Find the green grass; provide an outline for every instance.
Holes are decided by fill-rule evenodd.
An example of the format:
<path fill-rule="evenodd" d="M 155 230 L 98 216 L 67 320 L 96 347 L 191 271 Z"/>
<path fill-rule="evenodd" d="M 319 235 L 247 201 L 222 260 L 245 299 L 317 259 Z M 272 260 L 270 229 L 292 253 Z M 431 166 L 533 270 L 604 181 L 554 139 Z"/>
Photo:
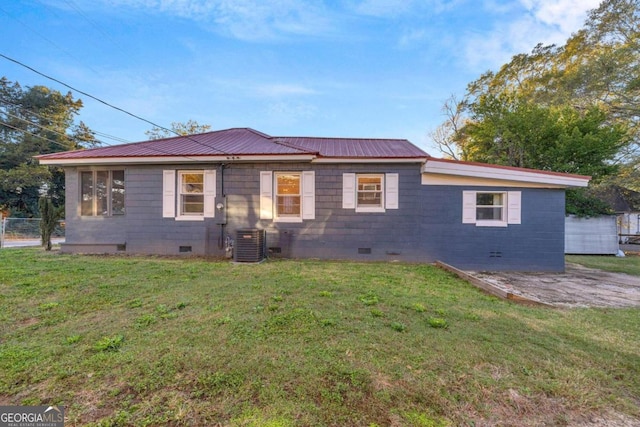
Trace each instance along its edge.
<path fill-rule="evenodd" d="M 428 265 L 302 261 L 271 261 L 254 266 L 196 259 L 137 257 L 67 256 L 34 249 L 0 250 L 0 404 L 64 404 L 69 425 L 118 426 L 136 425 L 343 426 L 564 425 L 574 416 L 612 411 L 640 417 L 640 318 L 638 309 L 587 309 L 567 310 L 518 306 L 486 295 L 445 272 Z"/>
<path fill-rule="evenodd" d="M 574 255 L 566 256 L 566 261 L 583 265 L 587 267 L 614 272 L 624 273 L 632 275 L 640 276 L 640 256 L 634 254 L 630 254 L 625 257 L 607 256 L 583 255 Z"/>

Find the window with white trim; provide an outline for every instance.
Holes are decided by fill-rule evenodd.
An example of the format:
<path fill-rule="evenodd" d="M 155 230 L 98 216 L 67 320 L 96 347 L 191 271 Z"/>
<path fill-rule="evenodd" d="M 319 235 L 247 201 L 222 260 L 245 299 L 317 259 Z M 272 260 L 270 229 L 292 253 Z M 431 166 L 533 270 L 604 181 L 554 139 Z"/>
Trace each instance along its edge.
<path fill-rule="evenodd" d="M 384 211 L 384 195 L 383 191 L 384 179 L 384 174 L 357 174 L 356 177 L 357 182 L 356 197 L 356 211 L 367 212 L 365 211 L 375 212 Z"/>
<path fill-rule="evenodd" d="M 301 173 L 281 173 L 277 172 L 275 175 L 275 185 L 276 205 L 275 214 L 276 218 L 297 218 L 301 219 Z"/>
<path fill-rule="evenodd" d="M 521 224 L 521 192 L 517 191 L 498 192 L 486 191 L 463 191 L 463 223 L 471 223 L 477 226 L 488 226 L 505 227 L 511 224 Z"/>
<path fill-rule="evenodd" d="M 370 173 L 359 174 L 353 173 L 343 173 L 342 205 L 343 209 L 355 209 L 356 212 L 385 212 L 386 209 L 398 209 L 398 195 L 399 175 L 396 173 L 389 173 L 385 174 L 381 173 L 374 174 Z"/>
<path fill-rule="evenodd" d="M 315 219 L 315 171 L 307 171 L 291 172 L 287 171 L 260 171 L 260 219 L 272 219 L 277 222 L 300 222 L 304 220 Z"/>
<path fill-rule="evenodd" d="M 178 175 L 178 210 L 180 216 L 204 216 L 204 171 L 180 171 Z"/>
<path fill-rule="evenodd" d="M 91 171 L 80 171 L 80 212 L 81 216 L 116 216 L 125 214 L 125 177 L 124 170 L 91 170 Z"/>
<path fill-rule="evenodd" d="M 506 215 L 504 211 L 505 205 L 504 203 L 506 198 L 505 193 L 486 193 L 478 192 L 476 195 L 476 221 L 481 221 L 485 220 L 492 221 L 503 221 Z"/>
<path fill-rule="evenodd" d="M 178 220 L 204 220 L 204 218 L 213 218 L 215 214 L 216 180 L 216 171 L 208 169 L 201 170 L 163 170 L 163 217 L 168 218 L 172 217 Z"/>

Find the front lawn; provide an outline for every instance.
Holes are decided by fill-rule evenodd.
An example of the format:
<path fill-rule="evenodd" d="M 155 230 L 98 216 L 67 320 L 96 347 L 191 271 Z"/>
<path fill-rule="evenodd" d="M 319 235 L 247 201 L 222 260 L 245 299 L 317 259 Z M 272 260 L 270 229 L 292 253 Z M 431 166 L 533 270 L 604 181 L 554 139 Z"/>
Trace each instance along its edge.
<path fill-rule="evenodd" d="M 303 261 L 270 261 L 254 266 L 196 259 L 132 257 L 69 256 L 29 249 L 0 251 L 0 405 L 64 404 L 69 425 L 125 426 L 130 425 L 331 426 L 563 425 L 592 414 L 640 416 L 640 309 L 590 309 L 570 310 L 524 307 L 488 296 L 453 276 L 429 265 Z"/>

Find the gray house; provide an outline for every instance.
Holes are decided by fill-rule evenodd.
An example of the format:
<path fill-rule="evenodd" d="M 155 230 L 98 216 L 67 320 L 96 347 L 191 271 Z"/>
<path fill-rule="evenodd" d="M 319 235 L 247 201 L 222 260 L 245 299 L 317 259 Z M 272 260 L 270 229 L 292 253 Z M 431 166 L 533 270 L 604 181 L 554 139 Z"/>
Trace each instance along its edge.
<path fill-rule="evenodd" d="M 337 138 L 273 137 L 245 127 L 194 135 L 38 156 L 41 164 L 62 166 L 66 174 L 66 241 L 61 251 L 73 253 L 130 253 L 176 255 L 182 254 L 220 256 L 247 249 L 242 239 L 256 236 L 256 246 L 273 257 L 431 262 L 440 260 L 464 269 L 538 271 L 563 271 L 564 265 L 565 188 L 587 186 L 590 177 L 433 158 L 406 140 Z"/>

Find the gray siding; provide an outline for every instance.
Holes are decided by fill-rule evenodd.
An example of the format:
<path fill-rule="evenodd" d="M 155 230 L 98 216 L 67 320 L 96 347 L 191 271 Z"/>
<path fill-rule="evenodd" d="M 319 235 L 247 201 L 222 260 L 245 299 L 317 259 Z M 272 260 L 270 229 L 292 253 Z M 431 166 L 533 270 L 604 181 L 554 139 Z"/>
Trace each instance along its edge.
<path fill-rule="evenodd" d="M 419 262 L 444 261 L 465 269 L 490 270 L 562 271 L 564 267 L 564 190 L 522 189 L 522 224 L 504 228 L 478 227 L 472 224 L 462 224 L 462 191 L 470 188 L 451 186 L 422 186 L 419 164 L 307 164 L 264 163 L 260 164 L 231 164 L 226 166 L 222 177 L 219 165 L 198 164 L 199 168 L 217 168 L 218 202 L 224 192 L 227 197 L 227 225 L 218 225 L 220 217 L 201 221 L 180 221 L 162 217 L 162 169 L 194 169 L 193 165 L 129 166 L 125 168 L 126 194 L 126 215 L 121 217 L 81 218 L 77 210 L 79 182 L 76 168 L 67 168 L 67 244 L 126 243 L 126 252 L 171 255 L 181 254 L 180 247 L 190 246 L 192 255 L 224 256 L 224 249 L 217 244 L 226 236 L 235 237 L 236 230 L 246 228 L 266 229 L 267 247 L 272 249 L 274 256 L 304 258 L 370 260 L 395 260 Z M 259 172 L 315 170 L 316 219 L 298 223 L 283 223 L 259 219 Z M 362 173 L 399 173 L 399 209 L 388 209 L 383 213 L 359 213 L 342 207 L 342 174 L 347 172 Z M 510 189 L 473 187 L 472 190 L 514 191 Z"/>

